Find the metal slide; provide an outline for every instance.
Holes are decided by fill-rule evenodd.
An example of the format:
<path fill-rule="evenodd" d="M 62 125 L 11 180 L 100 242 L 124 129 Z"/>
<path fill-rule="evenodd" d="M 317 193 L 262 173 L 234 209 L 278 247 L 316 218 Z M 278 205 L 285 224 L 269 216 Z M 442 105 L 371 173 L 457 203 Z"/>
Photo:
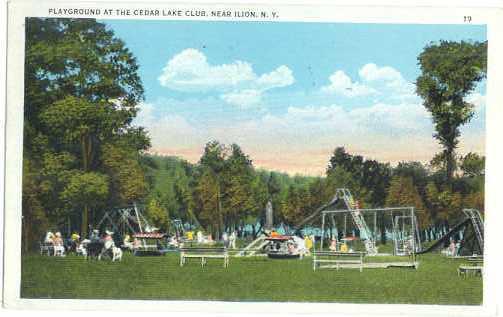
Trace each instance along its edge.
<path fill-rule="evenodd" d="M 422 254 L 430 252 L 435 250 L 449 242 L 451 238 L 461 230 L 465 228 L 467 225 L 472 224 L 473 230 L 481 252 L 483 252 L 484 240 L 484 226 L 482 218 L 479 211 L 475 209 L 464 209 L 463 212 L 466 216 L 466 218 L 455 226 L 447 233 L 438 240 L 432 245 L 428 248 L 416 253 L 418 254 Z"/>
<path fill-rule="evenodd" d="M 365 221 L 362 213 L 359 209 L 359 207 L 356 202 L 353 198 L 351 193 L 348 189 L 344 188 L 338 188 L 336 194 L 337 197 L 342 197 L 345 203 L 347 208 L 350 212 L 355 224 L 360 232 L 360 237 L 364 242 L 366 250 L 369 255 L 375 255 L 378 253 L 375 241 L 372 234 Z"/>
<path fill-rule="evenodd" d="M 268 237 L 264 234 L 261 234 L 254 240 L 238 253 L 237 254 L 236 256 L 250 256 L 254 255 L 263 248 L 269 243 L 266 239 Z"/>
<path fill-rule="evenodd" d="M 445 243 L 450 241 L 450 238 L 456 234 L 462 229 L 469 223 L 471 222 L 471 219 L 467 218 L 466 219 L 459 223 L 455 226 L 452 229 L 439 239 L 432 245 L 426 249 L 415 253 L 418 254 L 422 254 L 426 253 L 431 252 L 445 245 Z"/>
<path fill-rule="evenodd" d="M 484 225 L 479 211 L 475 209 L 462 209 L 465 214 L 470 220 L 472 222 L 473 228 L 481 250 L 483 250 L 484 244 Z"/>

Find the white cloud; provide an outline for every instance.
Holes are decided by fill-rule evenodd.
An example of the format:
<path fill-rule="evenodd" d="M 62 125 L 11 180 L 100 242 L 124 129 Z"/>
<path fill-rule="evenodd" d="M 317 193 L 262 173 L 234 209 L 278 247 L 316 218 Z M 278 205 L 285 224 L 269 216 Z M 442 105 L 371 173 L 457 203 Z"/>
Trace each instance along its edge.
<path fill-rule="evenodd" d="M 349 76 L 345 72 L 338 70 L 329 77 L 330 84 L 321 88 L 322 92 L 338 94 L 348 97 L 365 96 L 376 93 L 374 89 L 357 82 L 353 82 Z"/>
<path fill-rule="evenodd" d="M 262 97 L 262 92 L 258 90 L 252 89 L 245 89 L 243 90 L 227 93 L 221 95 L 221 99 L 228 103 L 228 104 L 237 106 L 241 108 L 250 108 L 260 104 Z"/>
<path fill-rule="evenodd" d="M 390 66 L 379 67 L 375 64 L 369 63 L 362 67 L 359 71 L 359 76 L 365 81 L 369 82 L 378 80 L 391 81 L 399 81 L 403 80 L 402 74 Z"/>
<path fill-rule="evenodd" d="M 474 109 L 476 113 L 479 113 L 483 111 L 485 107 L 486 103 L 486 96 L 481 94 L 477 92 L 475 92 L 471 94 L 466 98 L 466 101 L 474 105 Z"/>
<path fill-rule="evenodd" d="M 205 55 L 196 49 L 185 49 L 169 60 L 158 79 L 161 85 L 174 90 L 186 92 L 216 90 L 221 90 L 225 91 L 231 87 L 235 87 L 241 83 L 255 80 L 256 76 L 250 64 L 242 61 L 236 61 L 230 64 L 225 64 L 213 66 L 209 64 Z"/>
<path fill-rule="evenodd" d="M 382 161 L 394 163 L 403 160 L 417 160 L 426 162 L 441 149 L 432 136 L 434 130 L 430 115 L 420 103 L 370 103 L 357 107 L 348 108 L 337 104 L 288 107 L 284 113 L 267 113 L 254 117 L 243 117 L 232 119 L 214 112 L 219 106 L 213 110 L 195 118 L 192 113 L 160 115 L 164 111 L 171 112 L 172 100 L 156 104 L 143 103 L 134 123 L 145 127 L 152 138 L 153 151 L 173 155 L 179 155 L 195 162 L 200 156 L 205 143 L 215 139 L 227 144 L 238 143 L 259 166 L 280 169 L 290 172 L 323 173 L 331 152 L 337 146 L 345 146 L 349 151 Z M 475 92 L 467 99 L 478 105 L 475 118 L 463 128 L 459 151 L 463 153 L 470 151 L 484 152 L 484 124 L 480 116 L 485 96 Z M 227 94 L 227 102 L 240 104 L 253 103 L 258 93 L 251 91 L 241 94 Z M 198 104 L 197 100 L 191 100 L 186 105 Z M 178 105 L 182 110 L 188 106 Z M 218 104 L 218 98 L 211 102 Z"/>
<path fill-rule="evenodd" d="M 142 126 L 146 128 L 152 141 L 152 147 L 155 149 L 163 148 L 167 145 L 171 145 L 178 144 L 178 147 L 194 146 L 199 145 L 202 140 L 200 131 L 198 129 L 188 122 L 186 118 L 177 114 L 156 116 L 155 107 L 158 106 L 148 103 L 142 103 L 139 108 L 140 110 L 134 122 L 135 125 Z"/>
<path fill-rule="evenodd" d="M 372 95 L 378 102 L 385 102 L 396 101 L 401 102 L 417 100 L 418 96 L 415 93 L 415 87 L 413 83 L 407 81 L 400 72 L 393 68 L 388 66 L 381 67 L 373 63 L 369 63 L 361 67 L 358 73 L 359 77 L 359 81 L 353 81 L 344 71 L 338 70 L 329 77 L 330 84 L 321 88 L 321 91 L 325 93 L 334 94 L 349 98 L 367 96 Z"/>
<path fill-rule="evenodd" d="M 182 51 L 169 60 L 158 78 L 161 85 L 170 89 L 183 92 L 219 92 L 221 99 L 232 105 L 245 108 L 256 105 L 260 103 L 262 94 L 266 91 L 271 89 L 289 86 L 295 82 L 292 71 L 286 65 L 281 65 L 271 72 L 263 74 L 259 76 L 255 73 L 250 63 L 242 61 L 235 61 L 229 64 L 215 65 L 209 64 L 205 55 L 201 52 L 195 49 L 190 48 Z"/>
<path fill-rule="evenodd" d="M 277 87 L 283 87 L 288 86 L 294 83 L 294 79 L 292 71 L 286 66 L 282 65 L 273 71 L 269 73 L 264 74 L 259 77 L 256 82 L 259 87 L 265 90 Z"/>

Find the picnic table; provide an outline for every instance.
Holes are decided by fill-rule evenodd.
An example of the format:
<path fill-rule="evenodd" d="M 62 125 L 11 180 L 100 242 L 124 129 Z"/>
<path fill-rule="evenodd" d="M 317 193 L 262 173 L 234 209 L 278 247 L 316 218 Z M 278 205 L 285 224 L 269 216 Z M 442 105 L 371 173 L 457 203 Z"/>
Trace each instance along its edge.
<path fill-rule="evenodd" d="M 207 259 L 223 259 L 223 265 L 226 269 L 229 265 L 229 256 L 228 252 L 226 248 L 180 248 L 180 266 L 184 266 L 189 258 L 195 258 L 201 260 L 201 267 L 204 267 L 207 263 Z"/>
<path fill-rule="evenodd" d="M 345 252 L 323 251 L 313 251 L 313 270 L 316 270 L 318 268 L 336 268 L 337 270 L 340 268 L 359 268 L 361 273 L 363 269 L 363 260 L 367 252 Z"/>

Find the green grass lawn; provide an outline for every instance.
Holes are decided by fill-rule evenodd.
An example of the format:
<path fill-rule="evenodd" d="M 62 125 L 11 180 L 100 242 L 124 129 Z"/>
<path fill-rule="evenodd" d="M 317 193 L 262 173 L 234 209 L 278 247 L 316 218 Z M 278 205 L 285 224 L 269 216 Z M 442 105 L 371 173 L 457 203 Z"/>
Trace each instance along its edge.
<path fill-rule="evenodd" d="M 97 261 L 87 261 L 81 257 L 69 256 L 64 258 L 24 255 L 22 261 L 22 279 L 21 296 L 25 298 L 129 299 L 200 300 L 249 301 L 293 301 L 367 303 L 451 304 L 478 305 L 482 303 L 482 279 L 478 277 L 458 277 L 456 269 L 461 262 L 432 254 L 419 256 L 420 265 L 417 270 L 404 268 L 368 269 L 360 272 L 354 269 L 326 269 L 313 271 L 310 256 L 300 260 L 272 260 L 264 257 L 250 258 L 230 258 L 230 268 L 223 269 L 221 259 L 210 260 L 207 266 L 202 269 L 197 259 L 193 259 L 185 267 L 180 267 L 178 254 L 173 253 L 160 257 L 135 257 L 125 253 L 123 262 Z"/>

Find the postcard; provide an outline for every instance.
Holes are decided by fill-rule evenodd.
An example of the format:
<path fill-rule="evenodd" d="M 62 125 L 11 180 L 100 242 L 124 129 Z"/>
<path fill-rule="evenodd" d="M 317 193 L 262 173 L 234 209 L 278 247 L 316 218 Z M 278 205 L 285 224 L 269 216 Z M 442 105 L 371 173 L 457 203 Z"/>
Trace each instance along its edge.
<path fill-rule="evenodd" d="M 503 25 L 501 10 L 489 7 L 338 6 L 325 1 L 306 3 L 277 1 L 248 4 L 244 1 L 196 2 L 104 2 L 10 1 L 9 8 L 6 155 L 4 306 L 15 308 L 67 307 L 86 310 L 88 301 L 96 300 L 93 309 L 133 309 L 233 313 L 242 307 L 259 312 L 405 314 L 493 315 L 496 311 L 497 227 L 501 222 L 499 194 L 500 125 L 501 73 L 503 41 L 496 30 Z"/>

